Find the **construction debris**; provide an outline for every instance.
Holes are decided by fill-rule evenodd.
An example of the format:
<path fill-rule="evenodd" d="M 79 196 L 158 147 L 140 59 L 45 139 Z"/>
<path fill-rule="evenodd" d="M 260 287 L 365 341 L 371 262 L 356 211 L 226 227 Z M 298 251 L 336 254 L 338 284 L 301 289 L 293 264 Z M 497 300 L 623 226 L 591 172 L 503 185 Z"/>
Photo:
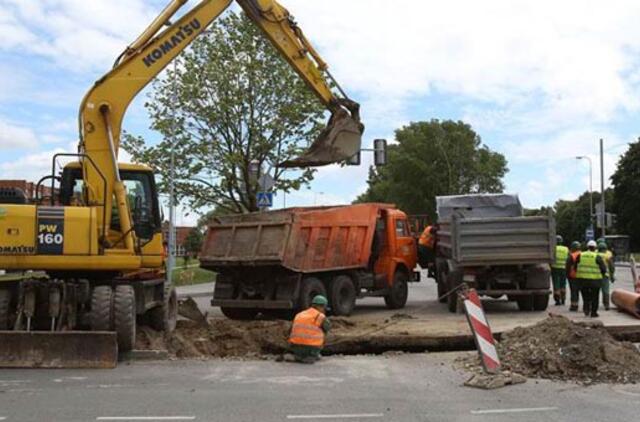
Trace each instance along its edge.
<path fill-rule="evenodd" d="M 577 381 L 585 384 L 600 383 L 634 383 L 640 381 L 640 353 L 631 343 L 617 341 L 600 325 L 575 323 L 563 316 L 551 315 L 547 319 L 529 327 L 519 327 L 504 334 L 498 348 L 504 369 L 530 377 L 557 380 Z"/>
<path fill-rule="evenodd" d="M 464 384 L 465 386 L 482 389 L 490 390 L 504 387 L 510 385 L 525 383 L 527 378 L 519 374 L 508 371 L 503 371 L 502 373 L 496 374 L 475 374 L 468 380 Z"/>

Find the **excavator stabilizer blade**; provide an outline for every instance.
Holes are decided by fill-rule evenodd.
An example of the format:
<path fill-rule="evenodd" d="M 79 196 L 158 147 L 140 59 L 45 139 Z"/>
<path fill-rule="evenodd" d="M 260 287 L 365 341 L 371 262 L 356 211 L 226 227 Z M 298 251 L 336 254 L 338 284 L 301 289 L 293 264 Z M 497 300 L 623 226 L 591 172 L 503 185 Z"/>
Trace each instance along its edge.
<path fill-rule="evenodd" d="M 66 332 L 10 331 L 0 331 L 0 367 L 7 368 L 116 368 L 118 355 L 116 336 L 115 332 L 93 332 L 71 331 Z"/>
<path fill-rule="evenodd" d="M 362 136 L 365 127 L 359 121 L 355 119 L 345 110 L 340 107 L 331 117 L 327 126 L 304 154 L 297 158 L 277 164 L 281 168 L 298 168 L 315 167 L 344 162 L 360 151 Z"/>

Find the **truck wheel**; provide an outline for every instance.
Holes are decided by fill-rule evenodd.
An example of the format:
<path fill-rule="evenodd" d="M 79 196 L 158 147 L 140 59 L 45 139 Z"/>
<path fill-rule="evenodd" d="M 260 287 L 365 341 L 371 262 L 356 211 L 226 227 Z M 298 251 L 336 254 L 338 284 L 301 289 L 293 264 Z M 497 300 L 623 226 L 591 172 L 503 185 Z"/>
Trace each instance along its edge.
<path fill-rule="evenodd" d="M 108 331 L 112 329 L 112 305 L 113 291 L 110 286 L 97 286 L 93 289 L 91 299 L 90 322 L 91 330 L 96 331 Z"/>
<path fill-rule="evenodd" d="M 171 333 L 175 330 L 177 321 L 177 295 L 175 287 L 166 286 L 164 292 L 163 304 L 154 308 L 149 311 L 149 323 L 152 328 L 158 331 L 163 331 L 167 333 Z"/>
<path fill-rule="evenodd" d="M 126 352 L 132 350 L 135 344 L 136 330 L 136 311 L 135 292 L 132 286 L 128 285 L 121 285 L 116 287 L 114 297 L 114 315 L 115 329 L 117 336 L 118 347 L 120 352 Z"/>
<path fill-rule="evenodd" d="M 8 290 L 0 290 L 0 330 L 8 330 L 10 325 L 10 312 L 11 292 Z"/>
<path fill-rule="evenodd" d="M 327 297 L 327 293 L 324 285 L 319 279 L 312 277 L 303 279 L 300 293 L 299 302 L 298 304 L 300 309 L 305 309 L 309 308 L 314 297 L 318 295 L 322 295 Z"/>
<path fill-rule="evenodd" d="M 535 295 L 533 298 L 533 310 L 538 311 L 543 311 L 547 309 L 549 300 L 549 295 L 544 294 L 546 295 Z"/>
<path fill-rule="evenodd" d="M 258 310 L 250 308 L 238 308 L 220 307 L 221 311 L 225 317 L 234 320 L 253 320 L 256 316 L 258 314 Z"/>
<path fill-rule="evenodd" d="M 389 294 L 384 297 L 385 302 L 386 306 L 390 309 L 399 309 L 403 308 L 406 304 L 408 297 L 408 277 L 405 272 L 401 271 L 397 271 L 394 276 L 393 284 L 390 288 Z"/>
<path fill-rule="evenodd" d="M 446 282 L 448 273 L 446 263 L 444 264 L 439 263 L 436 269 L 436 278 L 438 301 L 440 303 L 447 303 L 447 298 L 442 298 L 447 292 Z"/>
<path fill-rule="evenodd" d="M 351 314 L 355 306 L 356 296 L 356 291 L 352 279 L 348 276 L 344 275 L 340 275 L 332 280 L 330 287 L 330 302 L 333 314 L 337 316 L 347 316 Z"/>
<path fill-rule="evenodd" d="M 517 296 L 516 299 L 517 304 L 520 311 L 532 311 L 534 306 L 534 302 L 533 297 L 532 295 L 529 295 L 525 296 Z"/>

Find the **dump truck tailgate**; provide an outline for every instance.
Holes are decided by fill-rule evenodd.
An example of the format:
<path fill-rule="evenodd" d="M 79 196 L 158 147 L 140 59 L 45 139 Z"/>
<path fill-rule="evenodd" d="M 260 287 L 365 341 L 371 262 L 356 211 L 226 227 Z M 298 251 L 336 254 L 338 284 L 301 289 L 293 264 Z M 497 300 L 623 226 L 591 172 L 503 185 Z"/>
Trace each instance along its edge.
<path fill-rule="evenodd" d="M 465 266 L 494 265 L 518 265 L 551 263 L 554 259 L 555 235 L 555 225 L 552 217 L 542 216 L 534 217 L 455 218 L 440 222 L 440 229 L 438 233 L 438 250 L 446 256 L 454 260 L 458 265 Z"/>

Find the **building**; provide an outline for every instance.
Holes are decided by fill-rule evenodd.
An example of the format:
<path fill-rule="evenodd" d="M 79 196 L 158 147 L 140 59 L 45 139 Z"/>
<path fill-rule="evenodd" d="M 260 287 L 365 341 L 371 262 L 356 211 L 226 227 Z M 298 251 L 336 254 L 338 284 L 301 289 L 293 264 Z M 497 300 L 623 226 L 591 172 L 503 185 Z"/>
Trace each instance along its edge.
<path fill-rule="evenodd" d="M 187 237 L 192 230 L 196 228 L 192 226 L 175 226 L 176 234 L 176 253 L 175 255 L 180 257 L 185 256 L 186 251 L 185 246 L 185 242 Z M 164 222 L 162 227 L 164 239 L 167 242 L 169 238 L 169 222 Z"/>
<path fill-rule="evenodd" d="M 18 188 L 24 192 L 28 200 L 32 201 L 32 200 L 36 199 L 36 191 L 37 183 L 31 182 L 24 180 L 0 180 L 0 188 Z M 48 183 L 43 183 L 40 188 L 40 198 L 49 199 L 51 196 L 52 189 L 51 191 L 50 179 Z M 54 189 L 54 192 L 57 196 L 58 192 L 58 189 Z"/>

